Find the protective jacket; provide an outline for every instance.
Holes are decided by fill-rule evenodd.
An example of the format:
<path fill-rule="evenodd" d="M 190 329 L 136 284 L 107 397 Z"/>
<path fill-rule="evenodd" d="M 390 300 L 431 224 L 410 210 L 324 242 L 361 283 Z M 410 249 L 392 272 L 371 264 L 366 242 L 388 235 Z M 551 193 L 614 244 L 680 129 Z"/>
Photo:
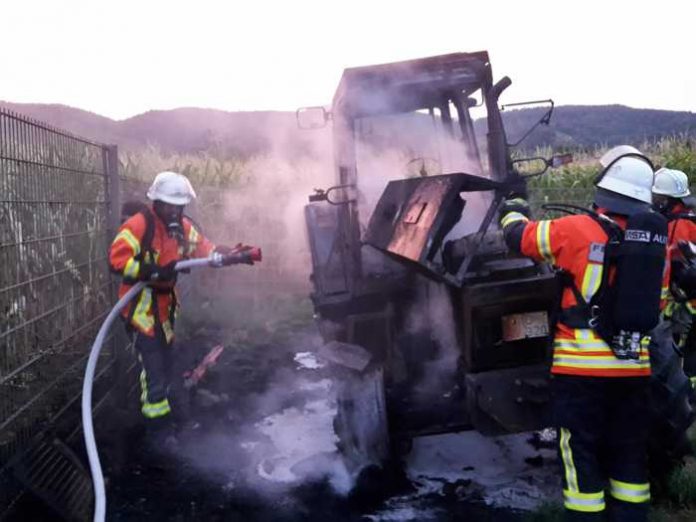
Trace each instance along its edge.
<path fill-rule="evenodd" d="M 669 246 L 673 251 L 679 241 L 687 241 L 696 242 L 696 223 L 690 219 L 680 218 L 669 219 L 668 229 L 669 233 Z M 671 214 L 675 215 L 688 214 L 692 212 L 684 205 L 680 203 L 672 208 Z"/>
<path fill-rule="evenodd" d="M 206 257 L 215 249 L 214 245 L 196 230 L 195 226 L 187 218 L 183 218 L 183 241 L 169 236 L 164 222 L 150 209 L 152 228 L 150 245 L 145 245 L 149 221 L 143 213 L 137 213 L 123 223 L 111 245 L 109 259 L 112 270 L 123 275 L 123 279 L 119 289 L 119 297 L 123 296 L 138 280 L 143 265 L 151 262 L 163 267 L 171 262 L 189 258 Z M 156 324 L 160 324 L 167 343 L 172 342 L 175 321 L 178 306 L 174 282 L 158 282 L 149 284 L 121 313 L 131 327 L 152 338 L 156 335 Z"/>
<path fill-rule="evenodd" d="M 679 258 L 681 254 L 678 248 L 679 241 L 687 241 L 696 243 L 696 223 L 690 219 L 680 218 L 675 218 L 669 219 L 670 216 L 667 216 L 669 220 L 668 227 L 668 246 L 672 260 Z M 691 212 L 685 205 L 679 203 L 672 208 L 671 213 L 673 215 L 687 214 Z M 685 303 L 687 310 L 692 314 L 696 314 L 696 298 Z M 670 298 L 669 306 L 671 307 L 672 302 Z M 665 313 L 669 316 L 669 310 Z"/>
<path fill-rule="evenodd" d="M 563 270 L 569 277 L 587 303 L 599 289 L 602 279 L 604 255 L 604 246 L 609 238 L 601 225 L 588 215 L 571 215 L 552 220 L 531 221 L 520 212 L 511 212 L 502 216 L 501 222 L 508 245 L 524 255 L 540 261 L 545 261 Z M 558 320 L 554 338 L 553 362 L 551 372 L 557 374 L 602 377 L 633 377 L 650 375 L 650 360 L 647 348 L 641 351 L 638 361 L 618 359 L 604 340 L 591 328 L 573 328 Z M 573 287 L 569 284 L 563 290 L 561 305 L 562 310 L 570 310 L 578 304 Z M 669 271 L 667 262 L 663 282 L 663 296 L 668 292 Z M 626 220 L 619 216 L 611 216 L 620 227 L 625 228 Z"/>

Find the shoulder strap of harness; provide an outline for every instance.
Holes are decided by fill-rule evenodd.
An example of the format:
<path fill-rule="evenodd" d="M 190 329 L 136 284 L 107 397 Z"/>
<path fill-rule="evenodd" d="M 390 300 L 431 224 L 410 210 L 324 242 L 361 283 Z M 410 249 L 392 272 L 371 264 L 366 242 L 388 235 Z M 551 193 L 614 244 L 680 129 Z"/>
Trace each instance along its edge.
<path fill-rule="evenodd" d="M 144 234 L 142 240 L 141 239 L 140 252 L 135 257 L 137 261 L 142 261 L 146 258 L 146 254 L 152 252 L 152 245 L 155 229 L 154 217 L 152 213 L 149 209 L 144 209 L 138 213 L 143 215 L 146 225 Z"/>
<path fill-rule="evenodd" d="M 608 235 L 603 260 L 602 277 L 598 288 L 588 303 L 578 288 L 572 275 L 566 272 L 562 272 L 561 281 L 563 286 L 571 289 L 577 304 L 567 309 L 562 309 L 559 315 L 560 322 L 571 328 L 588 328 L 593 315 L 593 308 L 600 302 L 608 286 L 610 267 L 616 254 L 615 247 L 623 238 L 623 230 L 614 222 L 595 213 L 587 213 L 603 230 Z"/>

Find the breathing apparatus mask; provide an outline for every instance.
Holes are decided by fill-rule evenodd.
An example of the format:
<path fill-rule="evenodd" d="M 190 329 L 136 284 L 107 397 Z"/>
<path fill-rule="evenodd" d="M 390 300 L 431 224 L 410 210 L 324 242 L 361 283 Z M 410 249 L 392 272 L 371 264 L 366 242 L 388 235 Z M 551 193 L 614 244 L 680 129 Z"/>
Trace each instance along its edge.
<path fill-rule="evenodd" d="M 155 213 L 162 221 L 165 224 L 169 237 L 175 238 L 179 243 L 183 243 L 184 239 L 183 220 L 184 205 L 174 205 L 159 200 L 153 201 L 153 209 Z"/>
<path fill-rule="evenodd" d="M 671 197 L 654 194 L 653 197 L 653 209 L 661 214 L 666 215 L 671 214 L 674 207 L 681 201 Z"/>

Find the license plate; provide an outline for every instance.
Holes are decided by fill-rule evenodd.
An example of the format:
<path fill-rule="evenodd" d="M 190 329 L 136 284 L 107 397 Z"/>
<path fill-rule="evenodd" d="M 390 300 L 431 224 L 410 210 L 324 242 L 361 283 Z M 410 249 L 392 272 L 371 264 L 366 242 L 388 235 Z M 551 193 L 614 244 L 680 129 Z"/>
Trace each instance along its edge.
<path fill-rule="evenodd" d="M 502 317 L 503 341 L 513 341 L 531 338 L 537 338 L 549 336 L 549 326 L 548 315 L 546 311 L 533 312 L 507 315 Z"/>

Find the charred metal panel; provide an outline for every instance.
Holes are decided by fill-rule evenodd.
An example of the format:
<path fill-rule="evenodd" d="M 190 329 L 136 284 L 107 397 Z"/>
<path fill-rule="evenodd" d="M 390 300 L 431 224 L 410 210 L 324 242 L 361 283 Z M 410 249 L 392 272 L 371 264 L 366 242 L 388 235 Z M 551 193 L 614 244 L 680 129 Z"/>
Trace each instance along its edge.
<path fill-rule="evenodd" d="M 466 285 L 460 296 L 460 323 L 462 327 L 463 368 L 469 372 L 479 372 L 497 368 L 507 368 L 538 363 L 548 359 L 551 340 L 549 327 L 547 336 L 533 336 L 514 340 L 506 338 L 505 331 L 511 317 L 517 314 L 548 313 L 554 309 L 558 293 L 558 281 L 553 273 L 530 275 L 523 278 L 513 272 L 513 279 Z"/>
<path fill-rule="evenodd" d="M 344 257 L 340 250 L 338 216 L 338 206 L 323 204 L 310 204 L 305 207 L 305 215 L 313 263 L 312 279 L 317 297 L 325 297 L 348 292 L 347 272 Z"/>
<path fill-rule="evenodd" d="M 489 191 L 499 186 L 495 183 L 485 178 L 460 173 L 446 175 L 393 181 L 388 184 L 372 215 L 365 235 L 364 242 L 400 260 L 416 264 L 434 274 L 440 276 L 444 274 L 445 270 L 441 263 L 434 258 L 445 237 L 458 223 L 468 200 L 482 198 L 480 191 Z M 476 216 L 464 217 L 473 221 L 478 221 L 473 228 L 477 229 L 481 219 L 477 212 Z M 463 192 L 467 192 L 465 200 L 459 195 Z"/>
<path fill-rule="evenodd" d="M 333 102 L 333 107 L 352 117 L 358 117 L 374 114 L 385 114 L 406 112 L 437 105 L 441 102 L 443 92 L 460 92 L 474 89 L 491 83 L 491 71 L 487 51 L 472 53 L 457 53 L 394 63 L 345 69 Z"/>
<path fill-rule="evenodd" d="M 540 429 L 548 425 L 550 421 L 548 408 L 549 398 L 548 367 L 544 365 L 535 365 L 503 370 L 492 371 L 478 374 L 470 374 L 465 377 L 467 408 L 474 428 L 485 435 L 498 435 Z"/>

